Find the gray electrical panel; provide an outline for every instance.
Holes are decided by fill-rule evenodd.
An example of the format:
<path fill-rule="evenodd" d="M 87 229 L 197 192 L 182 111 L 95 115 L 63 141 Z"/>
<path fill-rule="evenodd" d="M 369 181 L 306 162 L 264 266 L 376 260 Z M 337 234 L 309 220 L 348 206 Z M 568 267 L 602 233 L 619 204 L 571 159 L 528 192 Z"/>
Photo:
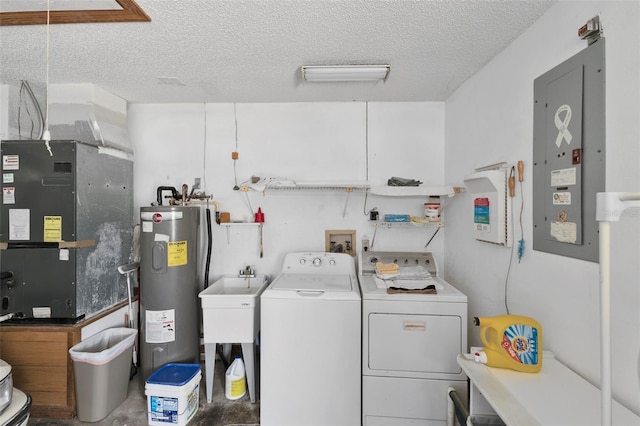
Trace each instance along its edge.
<path fill-rule="evenodd" d="M 127 299 L 126 278 L 117 271 L 117 266 L 131 262 L 133 223 L 133 159 L 130 153 L 107 149 L 75 141 L 50 141 L 48 150 L 43 141 L 20 140 L 1 142 L 3 195 L 0 211 L 0 269 L 3 277 L 0 286 L 1 314 L 12 313 L 23 319 L 74 321 L 90 316 Z"/>
<path fill-rule="evenodd" d="M 533 249 L 594 262 L 598 262 L 598 226 L 595 219 L 596 203 L 596 193 L 605 191 L 605 60 L 604 39 L 601 38 L 579 53 L 537 78 L 534 82 L 533 185 Z"/>

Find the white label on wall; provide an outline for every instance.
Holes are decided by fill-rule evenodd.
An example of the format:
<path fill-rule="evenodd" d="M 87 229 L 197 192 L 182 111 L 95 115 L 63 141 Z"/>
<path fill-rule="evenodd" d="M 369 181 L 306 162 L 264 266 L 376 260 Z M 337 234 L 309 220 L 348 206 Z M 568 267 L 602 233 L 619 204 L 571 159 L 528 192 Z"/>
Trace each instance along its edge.
<path fill-rule="evenodd" d="M 33 307 L 32 309 L 32 313 L 34 318 L 51 318 L 51 308 L 49 307 Z"/>
<path fill-rule="evenodd" d="M 550 223 L 551 226 L 550 231 L 551 237 L 560 242 L 570 243 L 575 244 L 577 240 L 577 224 L 573 222 L 559 222 L 555 221 Z"/>
<path fill-rule="evenodd" d="M 3 173 L 3 183 L 8 184 L 13 183 L 14 181 L 14 173 Z"/>
<path fill-rule="evenodd" d="M 474 230 L 480 232 L 487 232 L 487 233 L 491 232 L 491 226 L 488 224 L 474 224 Z"/>
<path fill-rule="evenodd" d="M 3 204 L 15 204 L 15 187 L 3 187 Z"/>
<path fill-rule="evenodd" d="M 167 244 L 170 240 L 170 236 L 166 234 L 156 233 L 154 236 L 154 241 L 157 242 L 167 242 Z"/>
<path fill-rule="evenodd" d="M 570 145 L 572 141 L 573 137 L 568 128 L 571 120 L 572 114 L 572 110 L 570 106 L 565 104 L 559 107 L 556 112 L 554 119 L 554 123 L 559 132 L 556 138 L 555 144 L 559 148 L 563 140 L 566 140 L 567 144 Z M 564 113 L 564 117 L 560 116 Z"/>
<path fill-rule="evenodd" d="M 19 170 L 19 155 L 3 155 L 3 170 Z"/>
<path fill-rule="evenodd" d="M 576 168 L 569 168 L 565 169 L 560 169 L 551 171 L 551 186 L 561 186 L 576 185 L 576 174 L 577 176 Z"/>
<path fill-rule="evenodd" d="M 146 335 L 145 339 L 147 343 L 166 343 L 175 341 L 175 309 L 169 309 L 171 310 L 151 311 L 147 310 L 145 314 Z"/>
<path fill-rule="evenodd" d="M 571 193 L 567 191 L 568 192 L 555 192 L 553 195 L 553 205 L 570 205 L 571 203 Z"/>
<path fill-rule="evenodd" d="M 30 240 L 30 209 L 9 209 L 9 240 Z"/>
<path fill-rule="evenodd" d="M 149 221 L 142 221 L 142 232 L 153 232 L 153 222 Z"/>
<path fill-rule="evenodd" d="M 69 261 L 70 257 L 69 249 L 60 249 L 59 254 L 59 260 L 62 261 Z"/>

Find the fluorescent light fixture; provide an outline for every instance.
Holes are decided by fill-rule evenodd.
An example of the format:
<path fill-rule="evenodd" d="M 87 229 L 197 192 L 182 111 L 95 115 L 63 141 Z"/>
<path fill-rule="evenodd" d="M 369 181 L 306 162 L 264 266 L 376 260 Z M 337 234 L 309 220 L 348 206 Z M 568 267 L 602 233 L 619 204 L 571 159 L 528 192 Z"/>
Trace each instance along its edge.
<path fill-rule="evenodd" d="M 385 80 L 390 70 L 390 65 L 340 65 L 336 66 L 301 66 L 302 77 L 304 81 L 313 82 L 345 82 L 374 81 Z"/>

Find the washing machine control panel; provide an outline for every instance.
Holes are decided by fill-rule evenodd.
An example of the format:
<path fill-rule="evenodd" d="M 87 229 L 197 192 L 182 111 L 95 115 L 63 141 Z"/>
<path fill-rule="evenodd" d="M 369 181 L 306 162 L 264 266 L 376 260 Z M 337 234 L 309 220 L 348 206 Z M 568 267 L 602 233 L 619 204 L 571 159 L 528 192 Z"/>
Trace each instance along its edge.
<path fill-rule="evenodd" d="M 375 272 L 375 266 L 377 262 L 386 263 L 394 263 L 400 266 L 421 266 L 429 272 L 433 276 L 438 276 L 438 269 L 434 258 L 432 252 L 382 252 L 369 251 L 365 252 L 361 252 L 359 258 L 359 270 L 361 274 L 371 274 Z"/>
<path fill-rule="evenodd" d="M 335 274 L 355 274 L 355 265 L 353 257 L 344 253 L 308 252 L 303 253 L 290 253 L 286 255 L 283 265 L 283 272 L 288 273 L 312 273 L 316 274 L 320 273 Z"/>

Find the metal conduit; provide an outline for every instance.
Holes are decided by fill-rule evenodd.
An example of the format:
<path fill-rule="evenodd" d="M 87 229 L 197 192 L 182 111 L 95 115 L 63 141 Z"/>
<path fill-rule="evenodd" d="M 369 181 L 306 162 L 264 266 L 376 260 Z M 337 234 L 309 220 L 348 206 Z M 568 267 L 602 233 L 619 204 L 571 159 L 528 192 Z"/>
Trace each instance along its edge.
<path fill-rule="evenodd" d="M 455 418 L 460 425 L 466 425 L 469 416 L 469 412 L 466 405 L 462 400 L 454 388 L 450 387 L 448 389 L 448 396 L 449 406 L 453 408 L 449 410 L 448 421 L 448 426 L 455 426 Z"/>

